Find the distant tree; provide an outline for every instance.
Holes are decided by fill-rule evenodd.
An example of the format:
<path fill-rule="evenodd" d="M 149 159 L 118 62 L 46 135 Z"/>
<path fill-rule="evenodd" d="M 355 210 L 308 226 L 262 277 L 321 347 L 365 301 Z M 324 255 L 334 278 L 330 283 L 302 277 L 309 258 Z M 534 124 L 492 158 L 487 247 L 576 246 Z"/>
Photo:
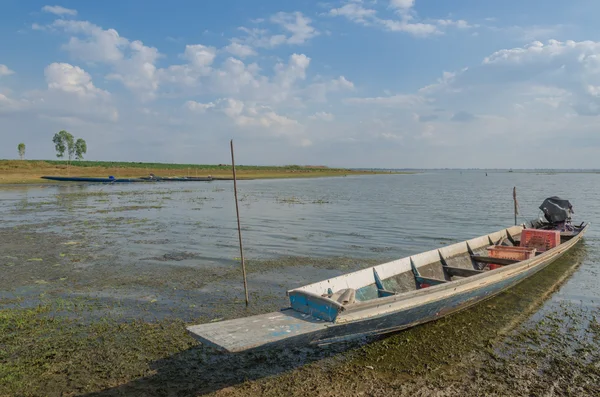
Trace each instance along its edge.
<path fill-rule="evenodd" d="M 19 155 L 21 160 L 23 160 L 25 153 L 26 149 L 26 145 L 23 143 L 19 143 L 18 145 L 18 149 Z"/>
<path fill-rule="evenodd" d="M 87 150 L 87 146 L 85 140 L 79 137 L 75 143 L 75 157 L 78 161 L 83 159 L 83 155 L 86 154 Z"/>
<path fill-rule="evenodd" d="M 75 148 L 74 143 L 74 138 L 71 134 L 64 130 L 62 130 L 55 134 L 52 140 L 55 145 L 55 149 L 57 153 L 57 158 L 63 158 L 66 150 L 68 157 L 69 163 L 73 156 Z"/>

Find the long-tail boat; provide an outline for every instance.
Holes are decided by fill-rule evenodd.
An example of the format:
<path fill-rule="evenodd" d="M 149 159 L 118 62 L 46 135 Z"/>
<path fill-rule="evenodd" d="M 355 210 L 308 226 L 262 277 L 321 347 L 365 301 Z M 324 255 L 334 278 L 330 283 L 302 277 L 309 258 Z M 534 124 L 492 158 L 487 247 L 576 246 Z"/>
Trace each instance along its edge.
<path fill-rule="evenodd" d="M 313 344 L 323 345 L 363 337 L 391 333 L 433 320 L 467 308 L 504 291 L 541 270 L 571 249 L 584 236 L 589 224 L 573 225 L 571 221 L 572 208 L 569 202 L 556 197 L 550 197 L 540 207 L 545 217 L 527 224 L 514 226 L 489 234 L 304 286 L 287 291 L 290 306 L 280 311 L 236 319 L 190 326 L 187 330 L 203 343 L 229 352 L 236 352 L 278 345 Z"/>

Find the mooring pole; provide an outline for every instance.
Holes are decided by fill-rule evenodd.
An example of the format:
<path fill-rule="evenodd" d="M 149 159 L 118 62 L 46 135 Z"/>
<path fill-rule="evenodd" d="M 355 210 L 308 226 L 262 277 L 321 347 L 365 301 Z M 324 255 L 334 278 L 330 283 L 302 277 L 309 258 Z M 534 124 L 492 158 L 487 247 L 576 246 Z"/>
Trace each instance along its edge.
<path fill-rule="evenodd" d="M 517 219 L 518 209 L 516 193 L 516 187 L 514 187 L 513 190 L 514 211 L 514 219 L 515 227 L 517 224 Z"/>
<path fill-rule="evenodd" d="M 234 187 L 235 204 L 237 217 L 238 234 L 239 240 L 240 252 L 242 268 L 244 288 L 245 294 L 245 301 L 247 307 L 249 305 L 249 301 L 247 285 L 246 272 L 241 232 L 241 228 L 239 210 L 237 190 L 236 172 L 235 167 L 234 152 L 233 139 L 230 142 L 231 151 L 232 167 Z"/>

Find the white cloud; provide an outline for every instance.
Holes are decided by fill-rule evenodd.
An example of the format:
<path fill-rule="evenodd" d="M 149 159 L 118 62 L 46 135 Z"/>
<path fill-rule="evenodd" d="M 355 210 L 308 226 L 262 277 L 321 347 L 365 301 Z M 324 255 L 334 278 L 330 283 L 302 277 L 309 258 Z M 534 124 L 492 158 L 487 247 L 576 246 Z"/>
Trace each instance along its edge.
<path fill-rule="evenodd" d="M 462 20 L 441 19 L 436 21 L 436 23 L 440 26 L 446 27 L 450 26 L 455 27 L 459 29 L 468 29 L 478 27 L 478 25 L 472 25 L 467 22 L 468 21 Z"/>
<path fill-rule="evenodd" d="M 390 7 L 402 10 L 406 10 L 411 8 L 414 6 L 415 0 L 390 0 Z"/>
<path fill-rule="evenodd" d="M 269 107 L 251 102 L 246 103 L 232 98 L 219 101 L 221 111 L 235 122 L 238 126 L 247 127 L 261 127 L 269 129 L 277 135 L 286 135 L 293 134 L 295 130 L 286 128 L 299 125 L 298 121 L 282 115 L 278 114 Z"/>
<path fill-rule="evenodd" d="M 62 48 L 70 53 L 73 58 L 91 62 L 115 63 L 124 58 L 123 52 L 129 44 L 128 40 L 120 36 L 116 30 L 112 29 L 105 30 L 98 26 L 87 21 L 64 20 L 60 19 L 53 22 L 50 26 L 81 37 L 71 36 L 68 43 L 63 45 Z"/>
<path fill-rule="evenodd" d="M 0 64 L 0 77 L 5 76 L 11 75 L 15 73 L 13 70 L 9 69 L 6 65 L 2 64 Z"/>
<path fill-rule="evenodd" d="M 292 34 L 285 40 L 289 44 L 302 44 L 320 34 L 311 24 L 311 19 L 305 16 L 300 12 L 288 13 L 280 12 L 271 17 L 272 22 L 281 26 L 285 30 Z"/>
<path fill-rule="evenodd" d="M 284 44 L 295 45 L 300 45 L 321 34 L 311 25 L 312 20 L 299 12 L 288 13 L 280 12 L 271 17 L 269 21 L 277 26 L 284 33 L 273 34 L 267 29 L 241 27 L 238 29 L 246 33 L 246 37 L 232 39 L 232 43 L 244 44 L 247 46 L 258 48 L 273 48 Z"/>
<path fill-rule="evenodd" d="M 51 63 L 44 69 L 44 73 L 47 85 L 47 90 L 39 90 L 22 93 L 23 98 L 17 99 L 10 98 L 4 94 L 0 93 L 0 112 L 7 113 L 30 111 L 40 117 L 66 117 L 72 119 L 77 118 L 114 121 L 118 119 L 118 111 L 110 103 L 111 98 L 108 92 L 97 87 L 93 84 L 91 76 L 81 68 L 67 63 Z"/>
<path fill-rule="evenodd" d="M 74 94 L 81 97 L 90 97 L 94 98 L 100 96 L 108 96 L 107 92 L 95 87 L 89 74 L 79 67 L 71 65 L 67 63 L 52 63 L 45 68 L 45 75 L 49 90 L 57 90 Z"/>
<path fill-rule="evenodd" d="M 47 86 L 47 90 L 38 90 L 23 92 L 20 98 L 10 98 L 4 94 L 0 94 L 0 112 L 4 113 L 23 114 L 30 120 L 37 119 L 53 120 L 53 122 L 75 124 L 116 122 L 119 118 L 119 112 L 112 103 L 112 99 L 110 93 L 95 86 L 89 74 L 79 67 L 66 63 L 51 63 L 44 70 Z"/>
<path fill-rule="evenodd" d="M 200 113 L 204 113 L 208 110 L 216 107 L 215 103 L 211 102 L 207 103 L 201 103 L 194 101 L 190 101 L 185 102 L 185 107 L 191 111 Z"/>
<path fill-rule="evenodd" d="M 159 84 L 159 80 L 157 70 L 155 63 L 159 56 L 158 50 L 153 47 L 147 47 L 140 41 L 134 41 L 130 43 L 131 55 L 115 64 L 115 72 L 106 76 L 109 79 L 121 81 L 126 87 L 136 94 L 143 100 L 150 100 L 155 98 Z"/>
<path fill-rule="evenodd" d="M 316 113 L 310 116 L 309 115 L 309 119 L 314 120 L 333 121 L 335 118 L 335 116 L 333 114 L 325 112 L 316 112 Z"/>
<path fill-rule="evenodd" d="M 67 44 L 63 45 L 63 49 L 69 52 L 73 58 L 92 63 L 103 63 L 109 65 L 112 69 L 112 73 L 106 75 L 106 79 L 119 81 L 143 100 L 150 100 L 155 98 L 159 83 L 159 78 L 155 64 L 160 55 L 156 48 L 146 46 L 139 40 L 132 41 L 120 36 L 115 29 L 104 29 L 87 21 L 61 20 L 55 20 L 51 27 L 73 35 Z"/>
<path fill-rule="evenodd" d="M 42 11 L 60 16 L 66 16 L 64 15 L 72 16 L 76 16 L 77 14 L 77 10 L 65 8 L 61 6 L 51 6 L 47 5 L 43 7 L 42 6 Z"/>
<path fill-rule="evenodd" d="M 418 95 L 408 94 L 397 94 L 397 95 L 382 97 L 370 97 L 360 98 L 356 97 L 347 99 L 345 102 L 349 104 L 356 104 L 375 105 L 387 107 L 400 108 L 406 108 L 421 104 L 427 101 L 424 97 Z"/>
<path fill-rule="evenodd" d="M 212 64 L 216 56 L 216 50 L 214 47 L 210 47 L 199 44 L 193 45 L 186 45 L 185 51 L 183 57 L 184 59 L 188 60 L 191 65 L 192 66 L 198 69 L 206 68 Z"/>
<path fill-rule="evenodd" d="M 345 17 L 351 21 L 363 24 L 369 24 L 376 16 L 376 10 L 372 9 L 367 9 L 359 4 L 355 3 L 348 3 L 339 8 L 334 8 L 329 10 L 328 14 L 332 16 L 341 16 Z"/>
<path fill-rule="evenodd" d="M 245 58 L 251 56 L 256 56 L 257 54 L 255 50 L 251 47 L 247 45 L 233 42 L 225 47 L 224 50 L 237 57 L 241 58 Z"/>
<path fill-rule="evenodd" d="M 354 84 L 343 76 L 341 76 L 336 79 L 334 79 L 324 82 L 316 82 L 309 85 L 304 91 L 307 96 L 314 101 L 319 102 L 327 102 L 327 98 L 330 93 L 350 91 L 354 90 Z"/>
<path fill-rule="evenodd" d="M 275 74 L 274 81 L 281 87 L 286 90 L 290 89 L 296 81 L 305 79 L 306 75 L 306 70 L 310 63 L 311 59 L 303 54 L 299 54 L 294 53 L 290 57 L 288 64 L 278 63 L 275 67 Z"/>
<path fill-rule="evenodd" d="M 404 20 L 399 21 L 395 20 L 380 20 L 378 21 L 386 30 L 393 31 L 398 31 L 408 33 L 420 37 L 424 37 L 432 35 L 441 33 L 435 25 L 427 23 L 411 23 Z"/>
<path fill-rule="evenodd" d="M 418 16 L 414 10 L 414 0 L 391 0 L 388 7 L 395 11 L 394 19 L 377 16 L 377 9 L 371 8 L 365 8 L 362 2 L 350 2 L 338 8 L 333 8 L 329 10 L 328 15 L 344 17 L 353 22 L 366 26 L 378 26 L 385 30 L 393 32 L 402 32 L 407 33 L 416 37 L 427 37 L 433 35 L 442 34 L 444 29 L 452 27 L 459 29 L 466 29 L 477 27 L 477 25 L 470 25 L 467 21 L 463 20 L 442 19 L 430 21 L 419 21 Z"/>
<path fill-rule="evenodd" d="M 266 79 L 258 75 L 259 67 L 255 64 L 246 65 L 243 61 L 231 57 L 226 59 L 220 67 L 214 70 L 209 83 L 213 92 L 222 95 L 232 95 L 236 94 L 245 95 L 251 95 L 260 93 L 261 84 L 265 83 Z"/>

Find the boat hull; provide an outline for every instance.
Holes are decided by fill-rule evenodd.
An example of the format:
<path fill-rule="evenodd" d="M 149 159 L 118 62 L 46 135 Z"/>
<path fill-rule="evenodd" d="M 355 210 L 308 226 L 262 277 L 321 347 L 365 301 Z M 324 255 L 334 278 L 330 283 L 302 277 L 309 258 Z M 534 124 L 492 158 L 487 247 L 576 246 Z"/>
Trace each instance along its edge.
<path fill-rule="evenodd" d="M 123 183 L 144 182 L 148 181 L 136 178 L 118 178 L 112 179 L 108 178 L 88 177 L 72 177 L 50 176 L 43 176 L 40 178 L 44 179 L 56 181 L 82 182 L 101 183 Z"/>
<path fill-rule="evenodd" d="M 116 178 L 112 179 L 110 178 L 88 177 L 73 177 L 51 176 L 43 176 L 40 178 L 49 180 L 71 182 L 107 183 L 130 183 L 153 182 L 208 182 L 213 180 L 213 178 L 207 177 L 156 177 L 152 178 L 148 177 L 134 178 Z"/>
<path fill-rule="evenodd" d="M 508 289 L 543 269 L 561 256 L 576 244 L 584 236 L 587 226 L 575 236 L 553 249 L 531 259 L 507 267 L 457 281 L 420 290 L 363 303 L 357 310 L 349 310 L 347 314 L 340 315 L 334 322 L 320 320 L 310 315 L 289 309 L 278 312 L 215 323 L 204 324 L 188 327 L 188 331 L 202 342 L 224 351 L 237 352 L 252 349 L 268 348 L 282 344 L 288 345 L 327 344 L 395 332 L 437 319 L 470 307 L 482 301 L 490 298 Z"/>

